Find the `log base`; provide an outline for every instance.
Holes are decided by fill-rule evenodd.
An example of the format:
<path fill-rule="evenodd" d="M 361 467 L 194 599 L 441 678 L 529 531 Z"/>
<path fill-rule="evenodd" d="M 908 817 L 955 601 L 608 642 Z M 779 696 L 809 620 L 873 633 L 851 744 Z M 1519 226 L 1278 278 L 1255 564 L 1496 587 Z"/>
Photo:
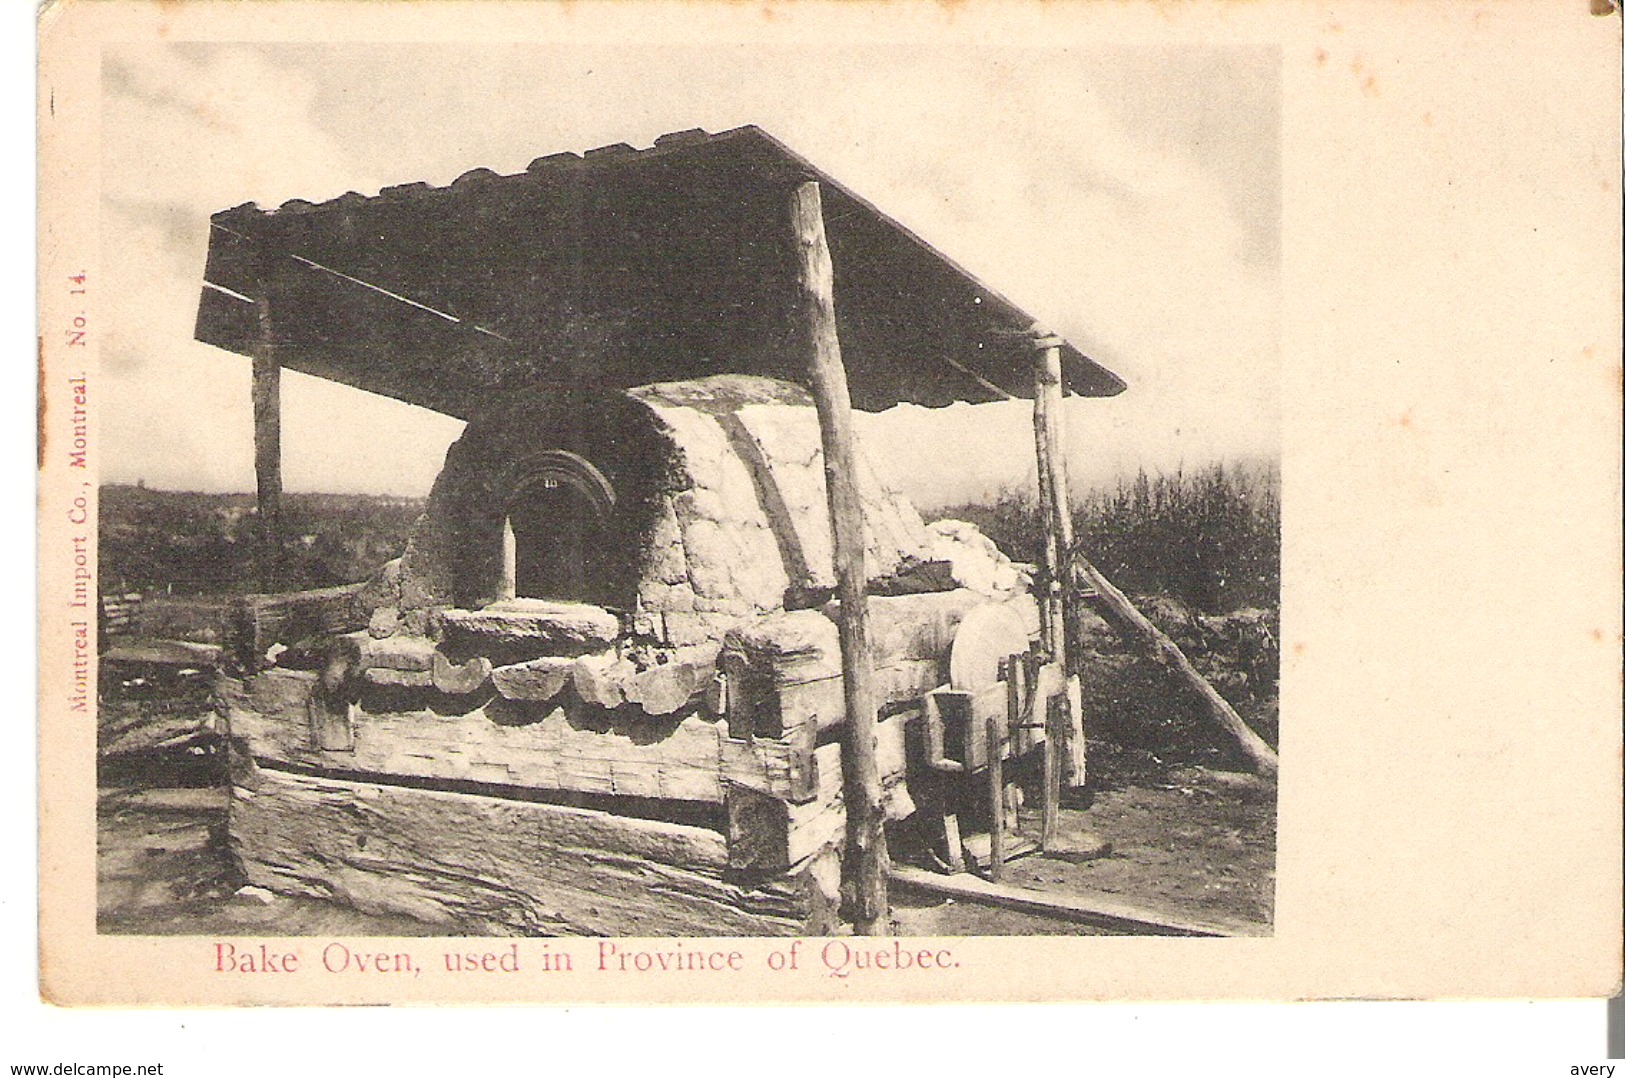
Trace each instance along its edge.
<path fill-rule="evenodd" d="M 251 883 L 277 892 L 342 901 L 365 912 L 403 914 L 444 927 L 447 935 L 644 936 L 772 936 L 832 934 L 838 924 L 835 908 L 839 871 L 834 850 L 821 851 L 786 873 L 750 875 L 729 869 L 725 836 L 703 828 L 584 809 L 467 793 L 414 788 L 263 769 L 239 758 L 230 814 L 231 845 Z"/>

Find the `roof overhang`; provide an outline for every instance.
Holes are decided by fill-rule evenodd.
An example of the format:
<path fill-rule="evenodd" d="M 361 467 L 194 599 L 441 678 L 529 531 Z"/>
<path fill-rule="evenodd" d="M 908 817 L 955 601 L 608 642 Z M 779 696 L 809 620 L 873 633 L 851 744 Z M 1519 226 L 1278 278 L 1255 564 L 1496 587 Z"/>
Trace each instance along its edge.
<path fill-rule="evenodd" d="M 367 198 L 353 192 L 319 205 L 293 200 L 270 212 L 250 204 L 214 214 L 196 338 L 240 354 L 254 354 L 264 334 L 256 303 L 266 300 L 275 359 L 282 366 L 467 419 L 489 405 L 492 392 L 539 382 L 572 381 L 619 389 L 725 373 L 751 374 L 805 383 L 795 312 L 795 266 L 787 213 L 789 190 L 807 179 L 819 180 L 835 278 L 837 323 L 853 406 L 874 412 L 903 402 L 931 406 L 1032 396 L 1031 343 L 1021 337 L 1035 320 L 898 223 L 756 127 L 714 135 L 696 131 L 664 136 L 646 151 L 622 145 L 540 158 L 516 176 L 476 169 L 443 189 L 412 183 Z M 1126 388 L 1118 377 L 1063 342 L 1063 382 L 1075 394 L 1108 397 Z"/>

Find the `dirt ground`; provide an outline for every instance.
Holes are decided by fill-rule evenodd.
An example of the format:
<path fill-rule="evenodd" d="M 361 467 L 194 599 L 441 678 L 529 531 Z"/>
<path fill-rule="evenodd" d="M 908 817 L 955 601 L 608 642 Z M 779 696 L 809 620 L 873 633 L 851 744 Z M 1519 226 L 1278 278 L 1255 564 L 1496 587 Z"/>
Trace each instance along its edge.
<path fill-rule="evenodd" d="M 1211 924 L 1241 935 L 1268 935 L 1272 927 L 1275 883 L 1275 788 L 1250 776 L 1186 766 L 1118 785 L 1109 780 L 1091 794 L 1087 807 L 1062 807 L 1059 829 L 1062 835 L 1088 835 L 1110 844 L 1106 856 L 1077 863 L 1030 854 L 1007 865 L 1003 883 L 1073 898 L 1097 898 L 1116 906 L 1131 906 L 1166 920 Z M 902 933 L 928 935 L 1099 934 L 1099 930 L 1059 920 L 957 900 L 932 899 L 904 889 L 893 890 L 894 915 Z M 1038 819 L 1023 813 L 1023 832 L 1037 835 Z"/>
<path fill-rule="evenodd" d="M 142 713 L 157 721 L 161 743 L 103 756 L 98 807 L 98 927 L 104 933 L 155 935 L 229 934 L 422 936 L 444 934 L 444 929 L 405 917 L 367 915 L 340 904 L 248 890 L 226 847 L 226 794 L 219 751 L 206 736 L 189 738 L 178 733 L 189 717 L 202 718 L 208 711 L 207 681 L 199 674 L 168 680 L 148 674 L 103 682 L 121 690 L 103 701 L 102 726 L 120 734 L 123 748 Z M 1110 844 L 1108 855 L 1077 863 L 1025 855 L 1006 866 L 1004 883 L 1065 897 L 1135 907 L 1155 917 L 1220 925 L 1237 934 L 1268 935 L 1273 914 L 1276 788 L 1249 776 L 1193 766 L 1167 766 L 1150 756 L 1091 743 L 1092 787 L 1060 813 L 1062 834 L 1093 836 Z M 899 931 L 910 936 L 1100 934 L 1082 924 L 893 887 L 894 917 Z M 1022 831 L 1037 834 L 1036 814 L 1023 813 Z"/>

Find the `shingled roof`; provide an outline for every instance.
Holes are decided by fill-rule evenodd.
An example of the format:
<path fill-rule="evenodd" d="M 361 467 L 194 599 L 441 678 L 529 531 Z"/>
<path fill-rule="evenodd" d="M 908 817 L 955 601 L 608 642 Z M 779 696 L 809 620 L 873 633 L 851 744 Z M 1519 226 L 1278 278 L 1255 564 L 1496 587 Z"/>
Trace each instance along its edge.
<path fill-rule="evenodd" d="M 794 313 L 795 266 L 786 210 L 790 188 L 809 179 L 819 180 L 833 265 L 838 328 L 854 407 L 874 411 L 903 402 L 932 406 L 1030 396 L 1030 354 L 1018 337 L 1035 319 L 756 126 L 713 135 L 697 130 L 663 136 L 645 151 L 621 144 L 539 158 L 523 173 L 505 177 L 480 168 L 439 189 L 419 183 L 386 188 L 373 198 L 351 192 L 321 205 L 295 200 L 269 212 L 249 203 L 214 215 L 195 337 L 233 352 L 252 354 L 260 331 L 254 299 L 269 298 L 277 360 L 286 367 L 467 419 L 485 409 L 495 392 L 553 380 L 619 389 L 730 372 L 805 381 Z M 1117 377 L 1067 344 L 1062 350 L 1066 387 L 1084 396 L 1107 396 L 1125 388 Z"/>

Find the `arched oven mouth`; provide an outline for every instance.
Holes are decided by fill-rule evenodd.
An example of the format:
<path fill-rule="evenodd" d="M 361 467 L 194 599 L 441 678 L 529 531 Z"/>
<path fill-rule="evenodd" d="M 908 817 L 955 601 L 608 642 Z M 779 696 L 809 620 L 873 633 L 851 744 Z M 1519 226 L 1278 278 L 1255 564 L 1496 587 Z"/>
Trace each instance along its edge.
<path fill-rule="evenodd" d="M 539 452 L 520 462 L 503 507 L 501 598 L 532 598 L 589 603 L 609 607 L 624 603 L 625 584 L 617 581 L 605 555 L 615 544 L 613 517 L 616 501 L 615 487 L 601 470 L 583 456 L 561 449 Z"/>

